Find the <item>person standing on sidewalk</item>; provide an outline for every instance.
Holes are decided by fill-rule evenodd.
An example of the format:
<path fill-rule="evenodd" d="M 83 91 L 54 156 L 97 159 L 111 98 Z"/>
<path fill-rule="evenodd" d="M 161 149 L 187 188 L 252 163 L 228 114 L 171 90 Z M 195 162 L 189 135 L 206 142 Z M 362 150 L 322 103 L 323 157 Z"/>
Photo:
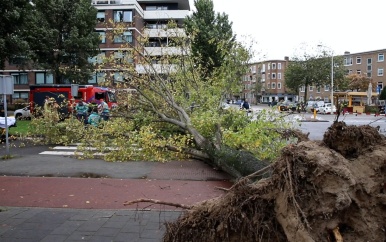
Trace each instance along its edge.
<path fill-rule="evenodd" d="M 100 99 L 100 104 L 98 106 L 98 111 L 101 117 L 104 121 L 108 121 L 109 119 L 109 114 L 110 110 L 107 103 L 103 100 L 105 99 Z"/>

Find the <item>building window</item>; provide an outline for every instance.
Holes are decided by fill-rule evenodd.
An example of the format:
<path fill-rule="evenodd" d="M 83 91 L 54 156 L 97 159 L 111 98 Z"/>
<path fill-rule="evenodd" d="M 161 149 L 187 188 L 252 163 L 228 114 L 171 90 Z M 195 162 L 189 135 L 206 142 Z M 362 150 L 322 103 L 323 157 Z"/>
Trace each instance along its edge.
<path fill-rule="evenodd" d="M 124 10 L 126 11 L 121 10 L 119 11 L 114 11 L 114 22 L 132 22 L 132 11 Z"/>
<path fill-rule="evenodd" d="M 357 70 L 356 72 L 357 74 L 361 74 L 361 70 Z"/>
<path fill-rule="evenodd" d="M 105 22 L 105 11 L 98 11 L 97 14 L 97 18 L 98 22 Z"/>
<path fill-rule="evenodd" d="M 370 58 L 367 59 L 367 64 L 370 65 L 372 64 L 372 59 Z"/>
<path fill-rule="evenodd" d="M 367 71 L 370 72 L 372 71 L 372 66 L 370 65 L 368 66 L 367 67 Z"/>
<path fill-rule="evenodd" d="M 36 84 L 53 84 L 53 75 L 49 73 L 38 73 L 40 72 L 36 73 Z"/>
<path fill-rule="evenodd" d="M 269 63 L 266 65 L 268 66 L 268 70 L 270 70 L 271 66 L 271 64 Z"/>
<path fill-rule="evenodd" d="M 120 64 L 122 64 L 133 63 L 133 59 L 130 57 L 130 53 L 127 51 L 115 51 L 114 53 L 114 57 L 115 63 Z"/>
<path fill-rule="evenodd" d="M 361 57 L 356 57 L 356 64 L 361 64 Z"/>
<path fill-rule="evenodd" d="M 148 11 L 163 10 L 168 10 L 168 6 L 146 6 L 146 10 Z"/>
<path fill-rule="evenodd" d="M 107 52 L 103 51 L 96 56 L 88 59 L 88 62 L 94 64 L 101 64 L 105 61 L 106 57 L 106 53 Z"/>
<path fill-rule="evenodd" d="M 368 72 L 367 75 L 367 77 L 371 78 L 372 77 L 372 73 L 370 72 Z"/>
<path fill-rule="evenodd" d="M 313 86 L 311 84 L 309 87 L 309 91 L 313 91 Z"/>
<path fill-rule="evenodd" d="M 132 33 L 131 31 L 126 31 L 121 34 L 117 35 L 114 36 L 114 43 L 131 43 L 133 42 Z"/>
<path fill-rule="evenodd" d="M 281 74 L 283 73 L 278 73 L 278 75 L 277 79 L 280 79 L 278 80 L 282 79 L 282 75 Z"/>
<path fill-rule="evenodd" d="M 16 74 L 11 74 L 13 78 L 14 82 L 14 85 L 27 85 L 29 84 L 28 80 L 28 76 L 27 73 L 14 73 Z"/>
<path fill-rule="evenodd" d="M 317 93 L 320 93 L 321 91 L 321 89 L 319 85 L 317 88 Z"/>
<path fill-rule="evenodd" d="M 348 70 L 347 74 L 352 74 L 352 70 L 350 70 L 352 69 Z"/>
<path fill-rule="evenodd" d="M 282 69 L 282 67 L 281 63 L 278 63 L 278 69 Z"/>
<path fill-rule="evenodd" d="M 272 73 L 272 78 L 270 79 L 276 79 L 276 73 Z"/>
<path fill-rule="evenodd" d="M 18 92 L 16 90 L 12 96 L 12 98 L 13 100 L 22 99 L 26 101 L 30 100 L 29 99 L 29 92 Z"/>
<path fill-rule="evenodd" d="M 380 54 L 378 54 L 378 62 L 383 62 L 384 60 L 384 54 L 382 53 Z"/>
<path fill-rule="evenodd" d="M 384 70 L 383 68 L 378 68 L 377 76 L 378 75 L 379 76 L 383 76 Z"/>
<path fill-rule="evenodd" d="M 347 66 L 354 64 L 353 63 L 352 57 L 345 57 L 344 60 L 344 65 Z"/>
<path fill-rule="evenodd" d="M 305 92 L 305 86 L 301 86 L 300 88 L 300 92 Z"/>
<path fill-rule="evenodd" d="M 271 84 L 269 83 L 267 83 L 267 89 L 270 89 Z"/>
<path fill-rule="evenodd" d="M 96 84 L 105 82 L 105 78 L 106 74 L 105 72 L 96 72 L 96 74 L 95 72 L 90 80 L 88 80 L 89 85 L 90 84 Z"/>
<path fill-rule="evenodd" d="M 277 89 L 281 89 L 282 86 L 280 81 L 279 83 L 278 81 L 277 85 Z"/>
<path fill-rule="evenodd" d="M 276 63 L 272 63 L 272 69 L 276 69 Z"/>
<path fill-rule="evenodd" d="M 105 42 L 106 44 L 106 32 L 102 31 L 97 31 L 98 35 L 99 33 L 100 43 L 104 44 Z"/>
<path fill-rule="evenodd" d="M 325 85 L 324 87 L 324 91 L 330 91 L 330 85 Z"/>
<path fill-rule="evenodd" d="M 276 89 L 276 83 L 271 83 L 271 89 Z"/>

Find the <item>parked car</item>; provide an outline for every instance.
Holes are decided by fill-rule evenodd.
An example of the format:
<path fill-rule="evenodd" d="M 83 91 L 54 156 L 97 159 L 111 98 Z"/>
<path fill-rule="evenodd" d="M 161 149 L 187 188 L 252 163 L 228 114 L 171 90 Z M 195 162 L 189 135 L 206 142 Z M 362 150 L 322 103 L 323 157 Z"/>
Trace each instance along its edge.
<path fill-rule="evenodd" d="M 326 103 L 321 107 L 319 109 L 319 113 L 326 114 L 332 114 L 336 113 L 337 110 L 336 109 L 335 105 L 334 105 L 330 103 Z"/>
<path fill-rule="evenodd" d="M 320 111 L 320 107 L 324 105 L 324 101 L 308 101 L 307 103 L 306 112 L 311 112 L 313 113 L 315 109 L 317 113 Z"/>
<path fill-rule="evenodd" d="M 277 104 L 279 106 L 279 110 L 282 111 L 295 111 L 296 109 L 296 104 L 290 101 L 284 101 Z"/>
<path fill-rule="evenodd" d="M 30 107 L 31 106 L 27 106 L 21 109 L 18 109 L 14 111 L 14 117 L 19 120 L 22 119 L 29 119 L 31 118 Z"/>

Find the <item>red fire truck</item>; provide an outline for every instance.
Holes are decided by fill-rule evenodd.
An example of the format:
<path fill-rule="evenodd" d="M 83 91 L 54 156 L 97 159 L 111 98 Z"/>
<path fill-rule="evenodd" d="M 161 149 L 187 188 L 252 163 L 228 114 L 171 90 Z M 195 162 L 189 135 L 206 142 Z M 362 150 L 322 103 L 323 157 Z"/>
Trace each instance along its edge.
<path fill-rule="evenodd" d="M 59 112 L 67 116 L 72 111 L 72 107 L 82 98 L 85 102 L 97 105 L 100 103 L 100 99 L 104 99 L 111 109 L 117 105 L 116 100 L 116 96 L 114 90 L 109 88 L 101 87 L 97 87 L 90 85 L 77 85 L 75 90 L 77 94 L 73 95 L 74 90 L 71 84 L 42 84 L 40 85 L 30 85 L 30 95 L 31 113 L 34 113 L 34 107 L 43 107 L 45 102 L 45 98 L 54 98 L 56 102 L 60 105 Z M 61 104 L 68 103 L 67 107 Z"/>

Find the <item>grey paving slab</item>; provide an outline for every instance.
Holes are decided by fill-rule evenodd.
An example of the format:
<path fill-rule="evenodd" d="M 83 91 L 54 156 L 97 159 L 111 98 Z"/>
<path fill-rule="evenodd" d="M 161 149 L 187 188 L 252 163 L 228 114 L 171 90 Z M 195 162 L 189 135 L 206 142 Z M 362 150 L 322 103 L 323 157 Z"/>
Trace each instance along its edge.
<path fill-rule="evenodd" d="M 0 241 L 30 241 L 36 241 L 51 242 L 64 241 L 68 242 L 73 241 L 132 241 L 142 242 L 149 241 L 161 241 L 165 230 L 164 222 L 168 221 L 172 221 L 181 215 L 181 211 L 127 210 L 118 210 L 68 209 L 36 208 L 16 208 L 10 207 L 0 213 Z M 81 220 L 73 219 L 80 218 Z"/>

